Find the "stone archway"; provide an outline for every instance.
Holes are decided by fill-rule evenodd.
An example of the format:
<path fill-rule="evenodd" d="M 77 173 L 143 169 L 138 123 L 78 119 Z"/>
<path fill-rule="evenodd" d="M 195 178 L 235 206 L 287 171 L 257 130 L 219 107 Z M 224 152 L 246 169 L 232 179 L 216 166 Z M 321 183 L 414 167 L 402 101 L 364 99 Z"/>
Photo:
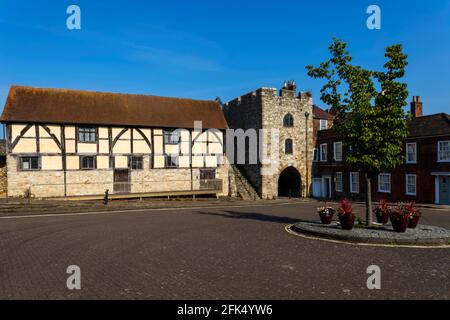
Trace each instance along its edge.
<path fill-rule="evenodd" d="M 280 175 L 278 181 L 278 197 L 288 197 L 301 198 L 301 177 L 299 172 L 295 167 L 290 166 L 283 170 Z"/>

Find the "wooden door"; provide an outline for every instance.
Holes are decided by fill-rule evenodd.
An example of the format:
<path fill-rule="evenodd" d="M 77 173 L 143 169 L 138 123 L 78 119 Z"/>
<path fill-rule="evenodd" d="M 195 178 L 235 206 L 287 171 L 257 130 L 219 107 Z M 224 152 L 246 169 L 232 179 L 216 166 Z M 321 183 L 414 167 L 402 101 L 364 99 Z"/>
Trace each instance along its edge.
<path fill-rule="evenodd" d="M 130 187 L 129 174 L 129 170 L 127 169 L 115 169 L 114 172 L 114 193 L 129 193 L 131 188 Z"/>

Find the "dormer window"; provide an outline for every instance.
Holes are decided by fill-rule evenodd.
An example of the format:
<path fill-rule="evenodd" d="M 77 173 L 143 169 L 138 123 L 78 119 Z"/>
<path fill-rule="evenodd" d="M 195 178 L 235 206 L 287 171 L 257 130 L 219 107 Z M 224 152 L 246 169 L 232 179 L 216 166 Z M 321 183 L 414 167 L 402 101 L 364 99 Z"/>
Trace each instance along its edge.
<path fill-rule="evenodd" d="M 286 127 L 293 127 L 294 125 L 294 120 L 292 115 L 288 113 L 288 114 L 285 115 L 283 121 L 283 126 Z"/>

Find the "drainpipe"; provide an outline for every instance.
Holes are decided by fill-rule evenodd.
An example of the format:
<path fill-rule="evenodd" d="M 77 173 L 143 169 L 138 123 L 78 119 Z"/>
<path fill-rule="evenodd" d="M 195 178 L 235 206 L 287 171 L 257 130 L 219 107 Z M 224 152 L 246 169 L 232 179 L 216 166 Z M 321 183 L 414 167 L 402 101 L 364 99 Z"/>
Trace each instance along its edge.
<path fill-rule="evenodd" d="M 62 125 L 61 128 L 61 143 L 62 161 L 63 169 L 64 189 L 64 197 L 67 197 L 67 163 L 66 148 L 65 144 L 66 140 L 65 135 L 65 125 Z"/>
<path fill-rule="evenodd" d="M 5 160 L 6 178 L 6 203 L 8 203 L 8 197 L 9 199 L 8 190 L 8 163 L 9 145 L 9 138 L 10 140 L 9 134 L 7 137 L 7 125 L 6 123 L 2 123 L 3 131 L 3 137 L 5 141 Z"/>

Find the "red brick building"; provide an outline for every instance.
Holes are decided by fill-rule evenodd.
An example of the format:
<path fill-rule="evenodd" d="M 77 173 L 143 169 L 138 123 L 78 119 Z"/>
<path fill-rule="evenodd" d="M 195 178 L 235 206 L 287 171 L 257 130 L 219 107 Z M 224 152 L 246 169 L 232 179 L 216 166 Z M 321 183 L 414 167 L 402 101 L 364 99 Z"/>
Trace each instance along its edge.
<path fill-rule="evenodd" d="M 415 97 L 411 103 L 411 112 L 413 116 L 409 126 L 410 134 L 404 142 L 405 163 L 392 170 L 383 170 L 378 176 L 373 179 L 372 190 L 373 199 L 385 198 L 391 201 L 407 201 L 412 200 L 419 203 L 450 204 L 450 115 L 443 113 L 425 116 L 422 115 L 422 103 L 419 97 Z M 363 173 L 345 164 L 345 157 L 348 150 L 344 147 L 340 138 L 332 128 L 323 130 L 318 127 L 314 162 L 313 167 L 313 179 L 312 192 L 313 196 L 318 198 L 339 199 L 343 197 L 361 200 L 365 199 L 365 182 Z M 323 110 L 318 110 L 314 118 L 327 118 Z"/>

